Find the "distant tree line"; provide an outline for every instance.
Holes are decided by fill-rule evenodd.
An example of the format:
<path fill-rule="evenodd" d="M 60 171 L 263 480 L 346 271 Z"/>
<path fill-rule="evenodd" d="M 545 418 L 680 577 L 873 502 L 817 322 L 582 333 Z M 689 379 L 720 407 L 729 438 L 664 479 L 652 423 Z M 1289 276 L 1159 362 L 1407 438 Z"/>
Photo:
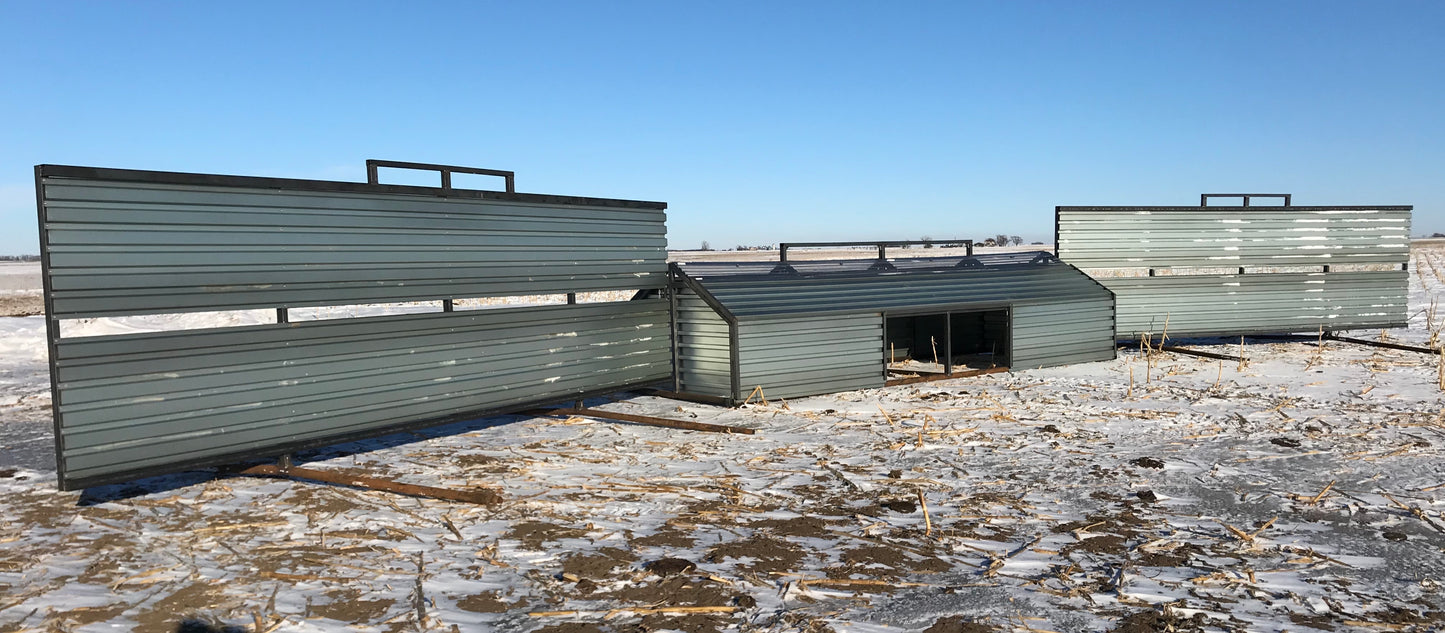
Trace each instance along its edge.
<path fill-rule="evenodd" d="M 15 262 L 33 262 L 41 260 L 39 255 L 0 255 L 0 261 Z"/>

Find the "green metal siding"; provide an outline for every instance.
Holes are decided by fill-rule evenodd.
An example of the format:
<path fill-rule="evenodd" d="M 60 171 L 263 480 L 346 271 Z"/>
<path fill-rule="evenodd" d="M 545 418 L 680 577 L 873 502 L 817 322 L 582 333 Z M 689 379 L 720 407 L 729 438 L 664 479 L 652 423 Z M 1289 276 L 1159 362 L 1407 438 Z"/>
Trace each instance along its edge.
<path fill-rule="evenodd" d="M 1172 337 L 1262 333 L 1306 332 L 1404 326 L 1407 320 L 1408 271 L 1399 270 L 1338 273 L 1297 273 L 1106 278 L 1098 280 L 1118 295 L 1118 331 L 1120 338 L 1137 338 L 1143 333 L 1161 334 L 1168 318 L 1168 332 Z"/>
<path fill-rule="evenodd" d="M 1063 302 L 1088 298 L 1108 298 L 1108 292 L 1074 267 L 1058 261 L 1030 262 L 1044 253 L 1020 253 L 972 258 L 986 263 L 979 268 L 958 268 L 947 265 L 956 259 L 897 261 L 899 273 L 867 274 L 848 272 L 793 275 L 766 273 L 773 264 L 683 264 L 679 268 L 702 285 L 741 320 L 765 317 L 874 312 L 963 310 L 970 306 L 1001 306 L 1016 302 L 1037 300 Z M 827 263 L 834 266 L 858 264 L 859 260 Z M 927 268 L 916 262 L 938 262 Z M 801 261 L 793 266 L 803 268 Z"/>
<path fill-rule="evenodd" d="M 53 316 L 70 317 L 348 304 L 663 287 L 666 281 L 665 212 L 659 209 L 568 205 L 467 198 L 263 189 L 46 177 L 41 180 L 45 202 L 44 234 L 50 262 Z"/>
<path fill-rule="evenodd" d="M 86 338 L 61 338 L 60 319 L 197 311 L 295 307 L 665 287 L 666 283 L 664 203 L 367 184 L 39 165 L 36 171 L 60 485 L 70 488 L 289 451 L 472 415 L 509 410 L 665 380 L 672 370 L 668 301 L 661 300 L 416 314 Z"/>
<path fill-rule="evenodd" d="M 1371 207 L 1060 207 L 1056 209 L 1058 226 L 1057 245 L 1059 257 L 1080 268 L 1149 268 L 1235 266 L 1253 267 L 1338 264 L 1397 263 L 1408 258 L 1411 206 Z"/>
<path fill-rule="evenodd" d="M 1117 295 L 1118 335 L 1126 339 L 1163 331 L 1168 318 L 1168 333 L 1175 337 L 1296 332 L 1399 327 L 1407 324 L 1409 235 L 1412 207 L 1406 206 L 1338 207 L 1057 207 L 1057 250 L 1063 259 L 1094 276 Z M 1140 276 L 1120 276 L 1122 269 L 1134 269 Z M 1299 267 L 1318 267 L 1317 272 L 1300 272 Z M 1243 274 L 1218 274 L 1221 267 Z"/>
<path fill-rule="evenodd" d="M 1012 309 L 1012 356 L 1009 367 L 1018 370 L 1115 359 L 1114 306 L 1112 298 L 1100 297 L 1091 299 L 1062 302 L 1016 304 Z"/>
<path fill-rule="evenodd" d="M 884 386 L 883 325 L 881 313 L 855 315 L 764 319 L 746 321 L 739 323 L 740 392 L 735 397 L 740 401 L 759 385 L 768 398 L 788 398 Z"/>
<path fill-rule="evenodd" d="M 409 422 L 567 399 L 581 393 L 658 381 L 670 374 L 670 349 L 667 301 L 654 300 L 380 317 L 169 333 L 63 339 L 57 345 L 64 478 L 78 485 L 124 478 L 127 474 L 182 463 L 202 463 L 272 454 L 280 447 L 321 443 L 340 436 L 361 435 Z"/>
<path fill-rule="evenodd" d="M 726 398 L 731 397 L 731 370 L 729 325 L 695 294 L 686 289 L 678 293 L 678 311 L 675 325 L 678 339 L 678 371 L 681 391 Z"/>

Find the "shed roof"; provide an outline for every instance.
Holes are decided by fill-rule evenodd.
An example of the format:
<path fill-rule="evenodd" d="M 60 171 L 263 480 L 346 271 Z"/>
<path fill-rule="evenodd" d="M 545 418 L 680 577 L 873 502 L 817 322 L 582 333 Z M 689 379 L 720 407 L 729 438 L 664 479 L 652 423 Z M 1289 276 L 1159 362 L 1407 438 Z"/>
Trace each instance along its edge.
<path fill-rule="evenodd" d="M 1034 303 L 1109 296 L 1111 292 L 1077 269 L 1044 251 L 954 257 L 796 261 L 704 262 L 674 263 L 673 268 L 679 279 L 729 319 L 887 311 L 892 312 L 920 312 L 989 307 L 1017 303 Z"/>

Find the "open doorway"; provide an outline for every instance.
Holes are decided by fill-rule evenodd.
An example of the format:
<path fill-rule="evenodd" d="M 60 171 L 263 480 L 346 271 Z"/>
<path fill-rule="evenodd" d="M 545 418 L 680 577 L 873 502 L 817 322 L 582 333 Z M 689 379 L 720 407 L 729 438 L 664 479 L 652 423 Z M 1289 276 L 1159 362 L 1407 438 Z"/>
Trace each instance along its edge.
<path fill-rule="evenodd" d="M 1009 312 L 1007 308 L 1000 309 L 885 316 L 885 360 L 890 374 L 945 374 L 970 369 L 980 370 L 1009 366 Z"/>

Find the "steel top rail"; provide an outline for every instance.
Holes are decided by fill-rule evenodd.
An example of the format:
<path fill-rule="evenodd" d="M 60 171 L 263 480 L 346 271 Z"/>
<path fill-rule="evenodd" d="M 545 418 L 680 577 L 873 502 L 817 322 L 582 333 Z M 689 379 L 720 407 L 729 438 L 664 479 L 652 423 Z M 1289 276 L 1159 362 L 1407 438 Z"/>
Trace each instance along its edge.
<path fill-rule="evenodd" d="M 335 181 L 157 171 L 43 164 L 36 167 L 37 175 L 44 178 L 74 178 L 123 182 L 268 189 L 321 192 L 419 195 L 436 197 L 480 199 L 574 206 L 596 206 L 664 210 L 668 205 L 663 202 L 526 193 L 513 193 L 496 191 L 341 181 Z"/>

